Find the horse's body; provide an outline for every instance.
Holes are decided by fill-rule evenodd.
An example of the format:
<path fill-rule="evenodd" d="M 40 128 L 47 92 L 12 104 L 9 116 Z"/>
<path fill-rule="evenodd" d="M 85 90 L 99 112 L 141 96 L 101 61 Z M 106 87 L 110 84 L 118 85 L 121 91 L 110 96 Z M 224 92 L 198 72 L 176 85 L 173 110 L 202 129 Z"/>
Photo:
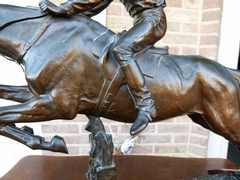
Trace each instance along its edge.
<path fill-rule="evenodd" d="M 98 45 L 110 45 L 116 40 L 116 35 L 98 23 L 84 16 L 80 15 L 68 19 L 46 16 L 32 20 L 23 21 L 4 27 L 0 32 L 0 53 L 18 61 L 25 67 L 25 74 L 30 90 L 26 87 L 0 86 L 0 97 L 23 102 L 19 105 L 0 107 L 0 134 L 13 138 L 10 131 L 12 123 L 45 121 L 57 119 L 72 119 L 78 114 L 84 114 L 98 117 L 102 116 L 116 121 L 132 123 L 136 116 L 135 105 L 126 84 L 122 80 L 121 72 L 110 51 L 105 60 L 97 57 L 104 55 L 104 49 Z M 200 56 L 180 56 L 167 54 L 163 55 L 158 59 L 152 60 L 151 57 L 155 58 L 160 57 L 158 50 L 152 47 L 139 53 L 136 58 L 140 57 L 140 65 L 145 71 L 147 84 L 157 109 L 157 116 L 152 120 L 155 122 L 181 115 L 188 115 L 195 122 L 223 136 L 234 143 L 240 145 L 239 84 L 239 72 L 227 69 L 216 62 Z M 12 21 L 12 17 L 16 17 L 23 12 L 28 16 L 35 16 L 37 10 L 0 5 L 0 25 Z M 154 64 L 150 70 L 151 65 L 143 60 L 142 55 Z M 25 132 L 18 129 L 18 131 L 13 130 L 16 134 Z M 16 137 L 14 138 L 20 142 L 28 144 L 22 140 Z M 103 41 L 98 37 L 107 37 Z"/>

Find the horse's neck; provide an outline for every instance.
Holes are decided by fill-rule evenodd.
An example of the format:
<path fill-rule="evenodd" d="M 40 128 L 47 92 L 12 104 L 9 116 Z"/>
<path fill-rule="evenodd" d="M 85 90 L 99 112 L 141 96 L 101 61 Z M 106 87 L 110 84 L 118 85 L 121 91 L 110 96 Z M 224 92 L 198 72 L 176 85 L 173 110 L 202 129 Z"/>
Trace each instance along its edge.
<path fill-rule="evenodd" d="M 40 15 L 44 13 L 39 10 L 39 9 L 20 7 L 19 6 L 7 5 L 0 4 L 0 29 L 6 25 L 7 24 L 11 22 L 12 22 L 23 19 L 31 17 L 35 17 Z"/>
<path fill-rule="evenodd" d="M 0 25 L 1 25 L 5 26 L 1 29 L 0 27 L 0 54 L 2 54 L 14 59 L 18 57 L 22 51 L 25 46 L 26 43 L 33 37 L 36 30 L 40 28 L 41 24 L 38 22 L 33 23 L 33 21 L 23 21 L 20 23 L 8 23 L 11 22 L 15 22 L 16 20 L 20 20 L 25 19 L 30 17 L 34 17 L 39 15 L 43 13 L 35 9 L 8 5 L 0 5 Z"/>

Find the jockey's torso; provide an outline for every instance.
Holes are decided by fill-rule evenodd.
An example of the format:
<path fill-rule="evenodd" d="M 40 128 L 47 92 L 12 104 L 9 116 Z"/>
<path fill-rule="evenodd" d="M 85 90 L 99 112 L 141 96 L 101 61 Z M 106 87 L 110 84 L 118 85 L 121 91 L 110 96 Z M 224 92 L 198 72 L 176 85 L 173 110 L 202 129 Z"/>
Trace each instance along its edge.
<path fill-rule="evenodd" d="M 166 6 L 165 0 L 120 0 L 125 7 L 126 9 L 133 18 L 137 13 L 138 13 L 143 11 L 147 9 L 150 9 L 161 6 L 164 7 Z"/>

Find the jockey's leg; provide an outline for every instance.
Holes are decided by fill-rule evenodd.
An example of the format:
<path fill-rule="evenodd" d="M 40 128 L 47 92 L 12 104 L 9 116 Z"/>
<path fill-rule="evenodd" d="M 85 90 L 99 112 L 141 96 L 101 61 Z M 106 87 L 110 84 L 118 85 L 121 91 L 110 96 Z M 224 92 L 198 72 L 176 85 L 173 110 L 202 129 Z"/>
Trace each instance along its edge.
<path fill-rule="evenodd" d="M 154 105 L 154 101 L 152 100 L 150 92 L 148 91 L 144 77 L 138 65 L 133 57 L 134 54 L 141 51 L 145 48 L 151 45 L 154 45 L 156 41 L 160 40 L 164 35 L 166 31 L 166 18 L 162 7 L 157 7 L 155 10 L 156 13 L 150 14 L 139 19 L 139 18 L 135 19 L 134 26 L 128 31 L 123 35 L 120 38 L 113 49 L 113 52 L 121 67 L 127 83 L 136 103 L 136 107 L 138 111 L 138 116 L 131 128 L 130 133 L 131 135 L 135 135 L 143 130 L 148 124 L 156 114 L 156 109 Z"/>
<path fill-rule="evenodd" d="M 120 62 L 123 73 L 126 79 L 126 81 L 135 101 L 136 107 L 138 114 L 136 119 L 130 130 L 130 134 L 132 135 L 136 135 L 137 134 L 147 127 L 149 120 L 150 122 L 155 115 L 156 113 L 155 105 L 154 107 L 154 102 L 151 97 L 151 93 L 149 92 L 143 75 L 137 63 L 132 57 L 131 53 L 129 53 L 129 49 L 125 48 L 126 47 L 116 46 L 118 47 L 114 48 L 114 53 L 116 58 L 121 60 Z"/>

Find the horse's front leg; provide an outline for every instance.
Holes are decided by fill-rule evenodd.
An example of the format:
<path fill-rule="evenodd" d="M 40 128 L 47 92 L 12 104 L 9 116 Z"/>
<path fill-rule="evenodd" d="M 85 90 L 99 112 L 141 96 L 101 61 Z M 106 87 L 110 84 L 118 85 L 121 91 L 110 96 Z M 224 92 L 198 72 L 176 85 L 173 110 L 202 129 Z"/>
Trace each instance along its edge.
<path fill-rule="evenodd" d="M 25 102 L 30 100 L 34 98 L 34 97 L 30 91 L 28 87 L 29 86 L 16 86 L 4 85 L 0 85 L 0 98 L 8 100 L 12 100 L 18 102 Z"/>
<path fill-rule="evenodd" d="M 61 99 L 57 100 L 54 102 L 51 96 L 47 94 L 46 95 L 42 95 L 37 98 L 34 99 L 21 104 L 15 105 L 10 106 L 0 107 L 0 125 L 3 124 L 8 124 L 24 122 L 39 122 L 57 119 L 73 119 L 77 114 L 76 109 L 77 111 L 77 108 L 73 106 Z"/>

